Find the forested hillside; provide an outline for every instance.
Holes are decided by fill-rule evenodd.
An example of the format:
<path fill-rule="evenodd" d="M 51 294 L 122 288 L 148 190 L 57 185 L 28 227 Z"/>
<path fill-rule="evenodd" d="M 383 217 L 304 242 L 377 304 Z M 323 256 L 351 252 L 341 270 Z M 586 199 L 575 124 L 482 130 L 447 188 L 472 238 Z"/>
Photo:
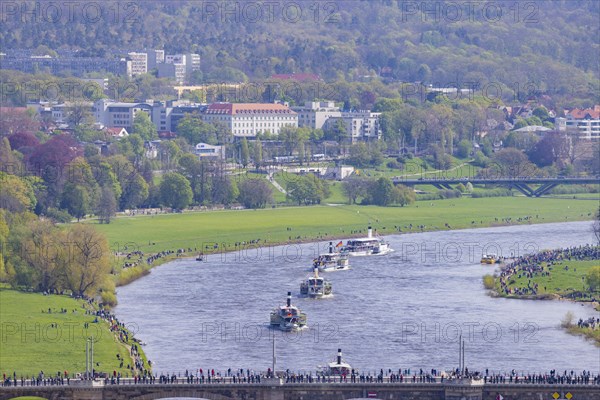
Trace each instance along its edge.
<path fill-rule="evenodd" d="M 327 81 L 358 80 L 379 74 L 386 79 L 442 85 L 499 82 L 508 87 L 534 84 L 541 92 L 592 94 L 597 90 L 600 53 L 599 34 L 600 2 L 579 0 L 510 2 L 454 2 L 338 1 L 320 2 L 170 1 L 96 3 L 93 10 L 74 5 L 70 11 L 65 4 L 53 14 L 41 4 L 34 22 L 32 16 L 3 6 L 0 27 L 0 47 L 4 49 L 19 48 L 33 49 L 42 44 L 54 49 L 80 49 L 82 55 L 96 56 L 136 50 L 164 47 L 167 53 L 194 52 L 201 54 L 204 81 L 263 79 L 277 73 L 305 72 L 318 74 Z M 18 2 L 22 8 L 34 3 Z"/>

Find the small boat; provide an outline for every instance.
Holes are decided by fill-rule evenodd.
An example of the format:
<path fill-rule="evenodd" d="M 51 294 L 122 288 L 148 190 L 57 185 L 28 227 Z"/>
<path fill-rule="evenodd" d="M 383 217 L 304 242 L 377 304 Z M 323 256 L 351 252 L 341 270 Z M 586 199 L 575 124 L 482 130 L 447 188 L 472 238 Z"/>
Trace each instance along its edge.
<path fill-rule="evenodd" d="M 288 292 L 287 301 L 286 305 L 280 306 L 272 311 L 270 315 L 270 325 L 275 328 L 285 331 L 295 331 L 303 328 L 306 326 L 307 322 L 306 314 L 302 312 L 295 306 L 291 305 L 291 292 Z"/>
<path fill-rule="evenodd" d="M 348 364 L 342 360 L 342 353 L 341 349 L 338 349 L 338 354 L 336 360 L 327 364 L 325 367 L 320 367 L 324 376 L 343 376 L 350 375 L 352 371 L 352 367 Z"/>
<path fill-rule="evenodd" d="M 483 254 L 481 259 L 480 262 L 482 264 L 495 264 L 500 262 L 499 258 L 494 254 Z"/>
<path fill-rule="evenodd" d="M 202 261 L 204 260 L 204 256 L 203 253 L 199 253 L 197 257 L 196 256 L 196 261 Z"/>
<path fill-rule="evenodd" d="M 319 298 L 328 297 L 332 295 L 332 284 L 328 281 L 318 275 L 318 268 L 314 266 L 314 275 L 310 276 L 300 284 L 300 293 L 305 296 L 313 298 Z"/>
<path fill-rule="evenodd" d="M 368 226 L 368 233 L 366 238 L 351 239 L 347 241 L 347 244 L 341 250 L 352 256 L 382 255 L 383 255 L 393 251 L 389 246 L 389 244 L 382 238 L 373 236 L 372 227 Z"/>
<path fill-rule="evenodd" d="M 313 260 L 313 268 L 317 267 L 320 272 L 329 272 L 349 269 L 350 267 L 348 258 L 346 254 L 341 252 L 335 252 L 334 247 L 332 242 L 329 242 L 329 253 L 320 254 L 317 258 Z"/>

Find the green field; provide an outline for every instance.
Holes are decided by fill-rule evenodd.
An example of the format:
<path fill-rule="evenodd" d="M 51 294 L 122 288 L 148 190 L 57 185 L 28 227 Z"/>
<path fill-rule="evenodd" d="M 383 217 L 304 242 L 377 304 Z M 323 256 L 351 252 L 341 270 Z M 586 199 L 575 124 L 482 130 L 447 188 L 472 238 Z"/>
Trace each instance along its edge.
<path fill-rule="evenodd" d="M 128 349 L 124 344 L 118 342 L 107 323 L 102 320 L 94 324 L 94 316 L 85 314 L 84 301 L 56 295 L 45 296 L 37 293 L 26 293 L 0 288 L 0 347 L 0 372 L 10 376 L 16 371 L 17 378 L 35 376 L 42 370 L 47 377 L 55 376 L 57 372 L 67 371 L 70 375 L 85 372 L 85 343 L 87 337 L 94 336 L 94 362 L 100 364 L 95 367 L 97 371 L 111 372 L 116 369 L 126 376 L 128 372 L 126 368 L 120 368 L 116 356 L 117 352 L 125 361 L 125 367 L 131 360 Z M 85 322 L 89 323 L 89 329 L 84 326 Z M 67 313 L 61 313 L 61 309 L 66 309 Z"/>
<path fill-rule="evenodd" d="M 582 261 L 574 260 L 565 260 L 556 263 L 550 266 L 545 265 L 543 270 L 551 272 L 549 276 L 536 275 L 531 279 L 524 277 L 519 278 L 515 276 L 511 281 L 513 283 L 508 286 L 512 288 L 526 288 L 530 279 L 532 284 L 538 283 L 538 294 L 542 296 L 545 294 L 556 294 L 562 296 L 567 296 L 571 293 L 576 292 L 588 292 L 585 278 L 592 267 L 600 265 L 600 260 L 586 260 Z M 564 268 L 568 265 L 568 270 Z"/>
<path fill-rule="evenodd" d="M 512 218 L 511 223 L 535 223 L 591 220 L 597 209 L 597 201 L 585 200 L 516 197 L 504 198 L 464 198 L 418 202 L 406 207 L 345 206 L 288 207 L 256 210 L 199 212 L 150 216 L 118 217 L 107 225 L 93 224 L 97 229 L 107 235 L 113 250 L 123 250 L 126 245 L 128 251 L 139 249 L 145 252 L 157 252 L 168 249 L 189 248 L 200 250 L 209 243 L 219 243 L 221 250 L 235 250 L 233 243 L 261 239 L 260 243 L 279 243 L 349 237 L 351 231 L 361 230 L 365 232 L 369 223 L 381 234 L 397 233 L 399 228 L 404 232 L 409 232 L 408 225 L 413 224 L 412 232 L 419 231 L 418 225 L 424 225 L 424 230 L 435 230 L 446 229 L 446 223 L 453 229 L 488 226 L 502 226 L 501 218 Z M 531 216 L 530 222 L 519 222 L 518 218 Z"/>

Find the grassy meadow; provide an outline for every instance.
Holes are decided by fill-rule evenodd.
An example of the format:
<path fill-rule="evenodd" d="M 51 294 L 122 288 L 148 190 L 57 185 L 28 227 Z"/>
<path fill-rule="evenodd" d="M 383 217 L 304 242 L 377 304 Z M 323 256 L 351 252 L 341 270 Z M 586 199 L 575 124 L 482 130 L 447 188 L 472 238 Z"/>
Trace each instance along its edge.
<path fill-rule="evenodd" d="M 124 368 L 119 368 L 118 354 L 126 361 L 124 366 L 131 362 L 128 348 L 117 340 L 106 322 L 102 320 L 94 324 L 94 315 L 86 315 L 84 306 L 91 309 L 84 301 L 71 298 L 67 296 L 51 295 L 47 296 L 37 293 L 27 293 L 6 289 L 0 289 L 0 347 L 0 373 L 9 376 L 16 372 L 17 378 L 35 376 L 42 370 L 46 376 L 56 376 L 57 372 L 67 371 L 70 375 L 79 372 L 85 372 L 85 345 L 87 337 L 93 336 L 95 341 L 94 348 L 94 360 L 97 370 L 106 372 L 119 371 L 125 376 L 129 372 Z M 67 313 L 61 313 L 61 309 L 66 309 Z M 85 323 L 89 323 L 89 328 L 85 328 Z"/>
<path fill-rule="evenodd" d="M 560 222 L 592 219 L 597 207 L 597 201 L 547 198 L 506 197 L 498 198 L 465 198 L 417 202 L 407 207 L 351 206 L 347 205 L 302 207 L 286 207 L 256 210 L 194 212 L 179 214 L 168 214 L 149 216 L 118 217 L 105 226 L 89 221 L 100 231 L 106 234 L 113 250 L 123 250 L 126 245 L 128 252 L 137 249 L 147 252 L 157 252 L 168 249 L 189 248 L 201 250 L 208 244 L 219 243 L 221 249 L 233 249 L 233 243 L 261 239 L 260 243 L 279 243 L 349 237 L 352 231 L 365 231 L 369 223 L 382 235 L 410 231 L 408 225 L 413 224 L 413 232 L 422 230 L 418 226 L 424 225 L 423 230 L 445 230 L 447 224 L 453 229 L 506 225 L 502 218 L 510 218 L 513 224 Z M 530 222 L 517 220 L 530 215 Z"/>

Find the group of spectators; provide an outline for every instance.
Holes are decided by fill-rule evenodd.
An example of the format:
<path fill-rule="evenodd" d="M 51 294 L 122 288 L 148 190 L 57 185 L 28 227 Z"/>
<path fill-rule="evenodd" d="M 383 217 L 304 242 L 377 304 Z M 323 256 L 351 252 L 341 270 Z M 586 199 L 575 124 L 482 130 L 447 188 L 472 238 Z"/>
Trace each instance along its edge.
<path fill-rule="evenodd" d="M 581 246 L 563 249 L 549 250 L 519 257 L 502 269 L 499 278 L 500 285 L 502 293 L 506 295 L 537 295 L 540 291 L 539 285 L 531 280 L 537 276 L 552 276 L 552 271 L 557 264 L 570 261 L 581 260 L 600 259 L 600 246 L 585 245 Z M 513 286 L 516 279 L 526 278 L 528 281 L 526 287 L 517 287 Z M 565 270 L 569 269 L 569 265 L 563 265 Z M 548 288 L 544 287 L 544 293 Z"/>
<path fill-rule="evenodd" d="M 442 372 L 437 370 L 413 372 L 409 370 L 385 370 L 381 369 L 377 372 L 360 372 L 354 369 L 341 375 L 329 375 L 321 371 L 308 373 L 295 373 L 288 370 L 277 375 L 286 383 L 433 383 L 441 383 L 463 378 L 482 380 L 486 383 L 493 384 L 535 384 L 600 385 L 600 374 L 594 375 L 589 371 L 576 372 L 565 370 L 561 373 L 556 370 L 552 370 L 546 373 L 530 374 L 520 374 L 514 370 L 509 373 L 490 373 L 486 368 L 485 372 L 471 372 L 467 369 L 461 371 L 457 369 L 450 372 Z M 258 373 L 254 371 L 240 369 L 236 371 L 229 370 L 223 373 L 212 370 L 205 371 L 199 369 L 193 372 L 185 371 L 184 377 L 173 373 L 167 374 L 153 375 L 146 370 L 133 374 L 132 378 L 123 379 L 121 375 L 115 371 L 110 375 L 104 374 L 95 378 L 103 379 L 105 384 L 219 384 L 225 383 L 242 384 L 262 383 L 264 379 L 273 377 L 272 370 Z M 54 376 L 47 378 L 42 371 L 35 377 L 17 380 L 16 372 L 11 376 L 3 375 L 3 386 L 36 386 L 69 385 L 72 379 L 67 371 L 59 372 Z"/>

